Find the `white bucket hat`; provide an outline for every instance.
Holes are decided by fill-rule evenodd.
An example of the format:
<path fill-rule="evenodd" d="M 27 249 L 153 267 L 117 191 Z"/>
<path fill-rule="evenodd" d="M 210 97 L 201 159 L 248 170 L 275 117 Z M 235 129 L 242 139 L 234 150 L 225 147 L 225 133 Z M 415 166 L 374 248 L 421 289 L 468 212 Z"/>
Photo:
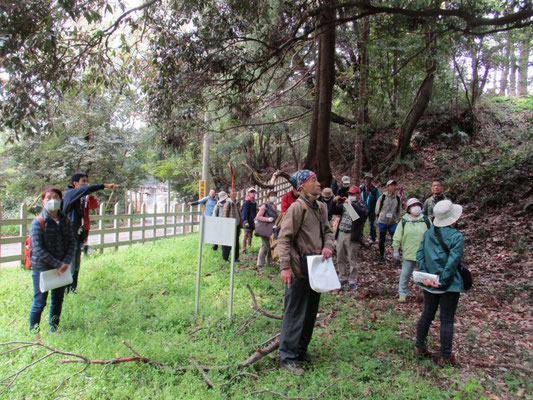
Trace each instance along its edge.
<path fill-rule="evenodd" d="M 218 194 L 218 200 L 221 201 L 227 200 L 228 196 L 228 194 L 224 191 L 220 191 Z"/>
<path fill-rule="evenodd" d="M 439 227 L 444 227 L 448 226 L 452 224 L 458 220 L 462 214 L 463 209 L 462 205 L 454 204 L 449 200 L 442 200 L 437 203 L 434 208 L 433 211 L 435 217 L 433 223 L 434 226 Z"/>

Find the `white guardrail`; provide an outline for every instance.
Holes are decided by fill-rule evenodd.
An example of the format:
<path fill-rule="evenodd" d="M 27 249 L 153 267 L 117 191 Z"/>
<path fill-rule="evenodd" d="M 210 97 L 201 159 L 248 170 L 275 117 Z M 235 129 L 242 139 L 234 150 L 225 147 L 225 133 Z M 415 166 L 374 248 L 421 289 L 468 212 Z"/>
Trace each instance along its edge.
<path fill-rule="evenodd" d="M 106 214 L 104 205 L 100 206 L 98 214 L 91 215 L 91 228 L 89 236 L 89 244 L 91 248 L 102 252 L 106 248 L 116 248 L 156 240 L 161 238 L 177 236 L 197 231 L 201 212 L 201 206 L 189 206 L 182 204 L 171 203 L 170 211 L 165 203 L 164 210 L 159 211 L 156 204 L 153 211 L 148 211 L 146 204 L 142 204 L 140 213 L 133 213 L 133 204 L 128 204 L 126 213 L 119 214 L 119 203 L 114 206 L 114 214 Z M 24 242 L 26 241 L 33 218 L 28 218 L 26 204 L 21 204 L 18 218 L 2 219 L 2 211 L 0 207 L 0 266 L 23 264 L 24 259 Z M 277 191 L 279 202 L 283 195 L 290 190 L 290 184 L 284 179 L 279 179 L 273 189 Z M 6 226 L 18 226 L 18 235 L 3 236 L 1 229 Z M 256 198 L 258 205 L 262 205 L 266 200 L 268 190 L 262 189 L 257 192 Z M 246 190 L 241 190 L 237 198 L 243 201 L 246 194 Z"/>

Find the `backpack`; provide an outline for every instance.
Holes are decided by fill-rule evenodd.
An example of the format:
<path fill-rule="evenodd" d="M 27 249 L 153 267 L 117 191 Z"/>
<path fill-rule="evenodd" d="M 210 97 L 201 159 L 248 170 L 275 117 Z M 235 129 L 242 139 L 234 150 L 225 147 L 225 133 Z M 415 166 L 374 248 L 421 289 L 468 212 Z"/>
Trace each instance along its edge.
<path fill-rule="evenodd" d="M 427 227 L 427 229 L 430 229 L 431 225 L 431 224 L 428 217 L 424 215 L 423 218 L 424 221 Z M 407 220 L 406 221 L 403 217 L 401 220 L 402 225 L 402 229 L 405 229 L 405 227 Z"/>
<path fill-rule="evenodd" d="M 383 205 L 385 194 L 382 194 L 379 199 L 378 202 L 380 204 L 378 209 L 379 211 L 375 214 L 379 217 Z M 400 214 L 402 203 L 401 197 L 397 194 L 395 194 L 395 198 L 397 199 L 397 213 Z"/>
<path fill-rule="evenodd" d="M 24 269 L 30 270 L 32 269 L 31 264 L 32 249 L 31 242 L 31 237 L 29 234 L 24 244 Z M 45 224 L 44 218 L 38 217 L 39 222 L 42 230 L 44 230 Z"/>

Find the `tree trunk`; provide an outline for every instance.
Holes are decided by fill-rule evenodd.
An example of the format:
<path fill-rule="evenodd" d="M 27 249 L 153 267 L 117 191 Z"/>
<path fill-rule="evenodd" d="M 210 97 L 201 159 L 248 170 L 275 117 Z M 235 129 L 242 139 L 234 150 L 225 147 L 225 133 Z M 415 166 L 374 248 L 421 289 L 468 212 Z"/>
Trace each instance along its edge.
<path fill-rule="evenodd" d="M 367 123 L 366 111 L 367 107 L 366 90 L 369 71 L 369 56 L 368 45 L 370 34 L 370 22 L 369 17 L 364 17 L 359 23 L 359 38 L 358 42 L 359 58 L 358 68 L 359 72 L 358 93 L 358 99 L 357 103 L 358 107 L 356 111 L 356 130 L 355 135 L 353 177 L 356 183 L 360 182 L 362 177 L 363 153 L 363 140 L 366 129 Z"/>
<path fill-rule="evenodd" d="M 414 130 L 420 119 L 424 113 L 431 99 L 436 69 L 436 52 L 435 39 L 433 35 L 428 35 L 428 46 L 425 64 L 426 72 L 426 76 L 422 82 L 416 95 L 410 110 L 400 129 L 398 143 L 395 158 L 398 160 L 403 158 L 408 154 L 410 146 L 410 141 Z"/>
<path fill-rule="evenodd" d="M 312 170 L 317 174 L 318 179 L 323 187 L 329 187 L 331 182 L 332 176 L 329 157 L 330 126 L 333 88 L 335 76 L 335 67 L 334 63 L 335 51 L 335 25 L 326 23 L 335 19 L 335 10 L 326 7 L 321 13 L 319 17 L 319 24 L 325 24 L 320 30 L 318 34 L 318 59 L 316 76 L 315 95 L 311 125 L 310 130 L 310 139 L 304 168 Z M 334 5 L 336 0 L 325 0 L 324 3 L 329 6 Z"/>
<path fill-rule="evenodd" d="M 531 42 L 532 36 L 531 29 L 527 28 L 521 35 L 520 46 L 519 71 L 519 95 L 524 97 L 528 95 L 528 69 L 530 52 L 531 46 Z"/>
<path fill-rule="evenodd" d="M 514 46 L 512 46 L 511 53 L 510 62 L 511 66 L 509 67 L 511 68 L 510 81 L 509 83 L 510 87 L 509 95 L 512 96 L 516 96 L 516 90 L 517 84 L 516 77 L 517 67 L 517 63 Z"/>
<path fill-rule="evenodd" d="M 508 85 L 509 67 L 511 51 L 512 46 L 511 41 L 509 37 L 503 39 L 506 40 L 505 49 L 505 54 L 503 64 L 502 77 L 501 75 L 500 87 L 499 96 L 505 96 L 507 91 Z"/>

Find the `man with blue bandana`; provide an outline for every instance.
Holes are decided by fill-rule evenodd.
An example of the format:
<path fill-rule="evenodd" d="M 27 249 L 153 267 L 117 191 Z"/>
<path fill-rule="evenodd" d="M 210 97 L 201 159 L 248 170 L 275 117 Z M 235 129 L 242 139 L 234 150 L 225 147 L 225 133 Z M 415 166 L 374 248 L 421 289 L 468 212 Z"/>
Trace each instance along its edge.
<path fill-rule="evenodd" d="M 292 178 L 300 195 L 298 199 L 289 207 L 282 223 L 278 241 L 278 251 L 281 267 L 281 278 L 285 285 L 284 311 L 280 339 L 280 366 L 296 375 L 302 376 L 305 372 L 300 365 L 301 361 L 310 362 L 311 358 L 307 351 L 312 336 L 320 299 L 320 294 L 312 290 L 309 283 L 306 256 L 321 254 L 325 260 L 333 255 L 334 235 L 328 219 L 328 215 L 325 205 L 316 199 L 321 193 L 321 188 L 315 173 L 309 170 L 299 170 Z"/>

